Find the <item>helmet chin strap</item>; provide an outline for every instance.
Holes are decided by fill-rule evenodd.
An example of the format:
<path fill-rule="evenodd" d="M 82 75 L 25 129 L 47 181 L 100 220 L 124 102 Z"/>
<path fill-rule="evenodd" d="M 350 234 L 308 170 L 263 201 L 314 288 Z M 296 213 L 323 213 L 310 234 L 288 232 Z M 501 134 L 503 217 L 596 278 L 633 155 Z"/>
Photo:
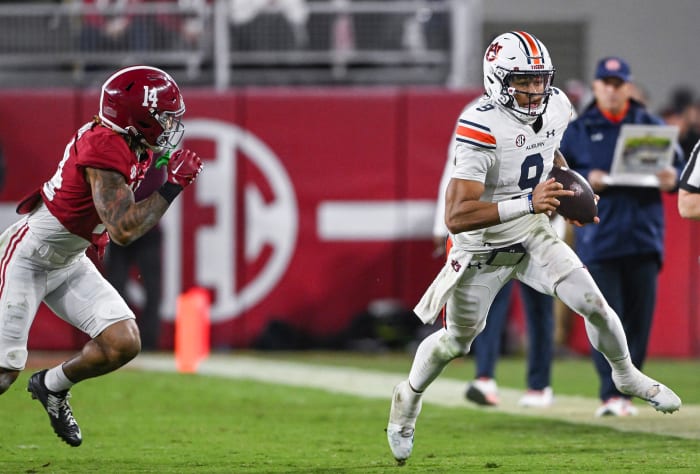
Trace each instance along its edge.
<path fill-rule="evenodd" d="M 514 96 L 504 93 L 499 96 L 497 103 L 519 121 L 526 124 L 532 124 L 538 117 L 538 115 L 530 115 L 522 111 L 519 105 L 516 106 L 517 102 L 516 98 Z"/>
<path fill-rule="evenodd" d="M 522 122 L 526 124 L 530 125 L 537 121 L 537 119 L 541 117 L 538 115 L 531 115 L 519 114 L 519 115 L 518 119 Z"/>
<path fill-rule="evenodd" d="M 147 149 L 149 149 L 156 153 L 161 152 L 163 148 L 159 146 L 150 145 L 142 134 L 141 134 L 132 126 L 125 128 L 126 133 L 139 145 Z"/>
<path fill-rule="evenodd" d="M 510 97 L 510 99 L 507 104 L 503 104 L 511 113 L 523 123 L 530 124 L 534 123 L 546 111 L 548 99 L 552 92 L 536 93 L 529 93 L 509 88 L 508 93 L 503 95 Z M 531 95 L 542 95 L 542 100 L 537 108 L 542 111 L 533 115 L 528 112 L 532 110 L 531 105 L 532 100 Z M 528 97 L 528 103 L 527 107 L 520 106 L 515 96 L 516 93 L 526 94 Z"/>
<path fill-rule="evenodd" d="M 142 137 L 142 143 L 155 153 L 159 153 L 163 151 L 164 149 L 164 147 L 160 146 L 155 146 L 148 144 Z"/>
<path fill-rule="evenodd" d="M 504 108 L 520 122 L 526 124 L 533 124 L 541 115 L 529 115 L 512 107 L 504 106 Z"/>

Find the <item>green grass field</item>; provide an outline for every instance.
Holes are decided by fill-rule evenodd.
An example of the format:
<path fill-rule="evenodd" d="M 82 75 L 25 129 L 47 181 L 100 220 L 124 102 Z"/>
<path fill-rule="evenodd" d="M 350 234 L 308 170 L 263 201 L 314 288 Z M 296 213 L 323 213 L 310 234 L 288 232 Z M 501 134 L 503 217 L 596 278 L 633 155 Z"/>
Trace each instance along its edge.
<path fill-rule="evenodd" d="M 415 452 L 404 467 L 396 466 L 387 445 L 384 430 L 388 414 L 390 392 L 385 399 L 352 396 L 314 389 L 212 376 L 151 372 L 129 368 L 74 386 L 72 405 L 83 432 L 84 444 L 78 448 L 68 447 L 54 435 L 42 407 L 25 392 L 29 369 L 0 400 L 4 420 L 0 432 L 0 473 L 303 473 L 602 472 L 696 472 L 700 463 L 700 434 L 694 439 L 628 432 L 564 421 L 471 409 L 465 402 L 463 407 L 445 407 L 426 403 L 417 427 Z M 369 355 L 306 352 L 288 353 L 244 354 L 270 361 L 293 361 L 313 365 L 352 366 L 402 377 L 407 373 L 411 359 L 407 354 Z M 700 361 L 650 361 L 646 371 L 674 388 L 688 404 L 700 404 Z M 597 383 L 589 359 L 564 359 L 554 362 L 554 393 L 595 397 Z M 500 385 L 522 388 L 524 360 L 504 358 L 497 367 Z M 473 362 L 460 360 L 451 363 L 441 378 L 469 379 L 473 372 Z M 682 411 L 673 415 L 679 423 L 686 421 Z M 235 365 L 237 354 L 230 355 L 230 364 Z"/>

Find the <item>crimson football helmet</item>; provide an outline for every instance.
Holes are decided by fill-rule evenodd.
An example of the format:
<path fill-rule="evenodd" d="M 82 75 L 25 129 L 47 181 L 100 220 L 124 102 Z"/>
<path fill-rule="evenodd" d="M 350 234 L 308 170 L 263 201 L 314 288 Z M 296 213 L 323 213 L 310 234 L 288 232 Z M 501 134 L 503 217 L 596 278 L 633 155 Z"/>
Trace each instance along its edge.
<path fill-rule="evenodd" d="M 513 31 L 499 35 L 493 40 L 486 50 L 483 62 L 484 84 L 488 96 L 509 110 L 517 113 L 519 117 L 527 121 L 534 120 L 545 112 L 549 97 L 552 93 L 552 86 L 555 70 L 547 49 L 535 36 L 523 31 Z M 532 82 L 544 85 L 542 93 L 535 93 L 525 90 Z M 528 104 L 523 106 L 518 103 L 515 97 L 516 93 L 526 94 L 528 98 Z"/>
<path fill-rule="evenodd" d="M 176 148 L 184 133 L 184 125 L 180 122 L 186 108 L 179 88 L 171 76 L 158 68 L 147 66 L 131 66 L 119 70 L 106 80 L 101 89 L 99 116 L 105 125 L 120 133 L 127 133 L 138 138 L 156 152 Z"/>

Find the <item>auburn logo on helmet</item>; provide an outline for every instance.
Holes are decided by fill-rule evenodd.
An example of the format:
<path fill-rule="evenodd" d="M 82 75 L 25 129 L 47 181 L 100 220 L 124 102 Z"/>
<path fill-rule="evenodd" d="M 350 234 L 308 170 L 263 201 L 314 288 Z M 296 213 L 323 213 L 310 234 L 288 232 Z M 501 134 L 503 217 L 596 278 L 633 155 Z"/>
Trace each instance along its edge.
<path fill-rule="evenodd" d="M 490 62 L 495 60 L 497 58 L 498 54 L 503 47 L 496 42 L 491 44 L 486 53 L 486 60 Z"/>

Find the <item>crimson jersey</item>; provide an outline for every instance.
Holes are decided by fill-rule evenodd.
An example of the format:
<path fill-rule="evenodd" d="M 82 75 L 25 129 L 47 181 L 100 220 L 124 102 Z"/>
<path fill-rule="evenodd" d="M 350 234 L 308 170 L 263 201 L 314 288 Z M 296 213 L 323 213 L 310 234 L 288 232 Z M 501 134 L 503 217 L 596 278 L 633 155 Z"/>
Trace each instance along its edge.
<path fill-rule="evenodd" d="M 66 148 L 62 159 L 55 174 L 41 187 L 41 195 L 48 210 L 67 230 L 89 241 L 95 241 L 93 234 L 102 234 L 104 229 L 93 202 L 90 184 L 86 180 L 84 172 L 86 167 L 116 171 L 123 175 L 128 185 L 134 190 L 138 187 L 152 161 L 152 151 L 148 151 L 141 160 L 137 154 L 129 148 L 123 137 L 110 129 L 90 122 L 81 127 Z"/>

